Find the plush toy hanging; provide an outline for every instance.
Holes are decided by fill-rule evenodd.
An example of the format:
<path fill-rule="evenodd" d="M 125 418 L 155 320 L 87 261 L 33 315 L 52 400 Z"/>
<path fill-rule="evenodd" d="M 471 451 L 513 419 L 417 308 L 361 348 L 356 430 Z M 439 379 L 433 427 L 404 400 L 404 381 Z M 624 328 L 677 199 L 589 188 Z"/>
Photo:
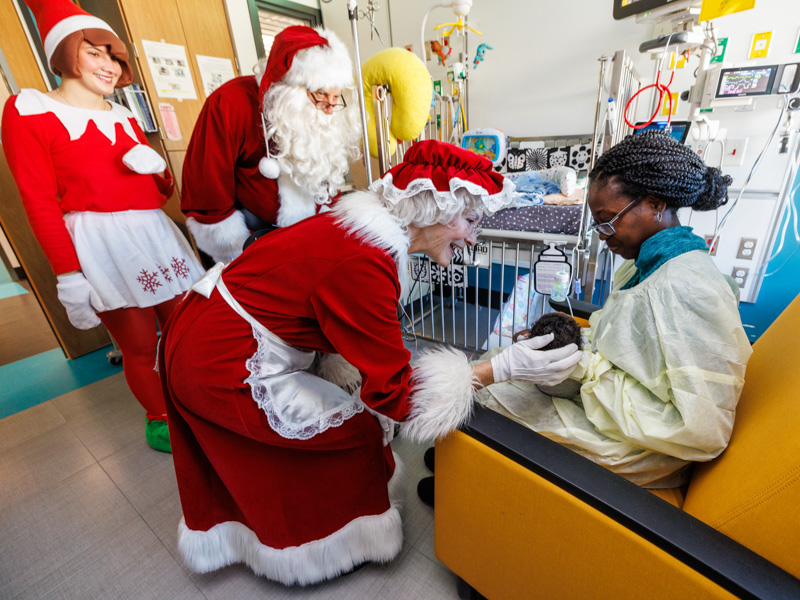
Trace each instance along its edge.
<path fill-rule="evenodd" d="M 444 46 L 438 40 L 434 40 L 430 42 L 431 51 L 438 56 L 439 60 L 439 64 L 442 66 L 446 66 L 445 61 L 450 55 L 452 51 L 452 47 L 447 44 L 447 53 L 444 52 Z"/>
<path fill-rule="evenodd" d="M 487 50 L 492 50 L 493 47 L 485 43 L 480 43 L 476 49 L 476 54 L 474 60 L 473 69 L 476 69 L 480 62 L 484 60 Z"/>

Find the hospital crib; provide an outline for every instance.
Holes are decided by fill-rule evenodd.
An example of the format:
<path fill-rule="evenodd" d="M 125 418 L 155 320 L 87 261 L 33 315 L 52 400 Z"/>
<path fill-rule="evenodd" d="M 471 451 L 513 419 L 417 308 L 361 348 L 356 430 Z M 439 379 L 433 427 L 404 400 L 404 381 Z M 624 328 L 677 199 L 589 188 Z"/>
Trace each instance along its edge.
<path fill-rule="evenodd" d="M 403 331 L 409 338 L 416 336 L 475 351 L 510 344 L 514 333 L 529 326 L 545 311 L 547 298 L 535 292 L 531 269 L 543 250 L 553 242 L 566 254 L 583 292 L 572 296 L 602 304 L 608 293 L 613 272 L 613 258 L 604 243 L 588 234 L 589 215 L 584 201 L 579 210 L 579 217 L 569 231 L 556 233 L 531 227 L 523 232 L 503 227 L 485 228 L 475 249 L 458 252 L 452 264 L 444 268 L 421 256 L 411 256 L 411 281 L 408 295 L 400 315 Z M 610 114 L 607 109 L 609 97 L 623 108 L 641 87 L 642 81 L 625 50 L 601 57 L 594 125 L 592 134 L 509 138 L 510 148 L 538 147 L 546 150 L 578 146 L 589 148 L 589 161 L 576 169 L 585 173 L 592 169 L 598 155 L 632 131 L 624 122 L 622 109 Z M 410 143 L 399 142 L 394 156 L 389 151 L 389 126 L 391 118 L 391 93 L 387 86 L 374 86 L 372 96 L 375 110 L 380 172 L 384 172 L 400 162 Z M 423 136 L 459 143 L 461 119 L 454 119 L 454 99 L 437 95 Z M 529 209 L 554 215 L 568 207 L 542 205 L 514 209 L 515 216 L 522 220 Z M 635 99 L 630 113 L 636 114 Z M 510 328 L 503 323 L 510 317 Z"/>
<path fill-rule="evenodd" d="M 410 259 L 410 290 L 401 315 L 401 322 L 404 334 L 428 339 L 470 350 L 477 351 L 510 344 L 514 333 L 529 326 L 545 309 L 546 296 L 535 293 L 531 272 L 532 266 L 549 244 L 556 243 L 574 247 L 574 236 L 551 234 L 545 236 L 523 232 L 513 232 L 501 230 L 484 230 L 476 247 L 457 252 L 454 261 L 445 269 L 426 257 L 414 255 Z M 511 329 L 504 327 L 502 315 L 510 317 Z"/>

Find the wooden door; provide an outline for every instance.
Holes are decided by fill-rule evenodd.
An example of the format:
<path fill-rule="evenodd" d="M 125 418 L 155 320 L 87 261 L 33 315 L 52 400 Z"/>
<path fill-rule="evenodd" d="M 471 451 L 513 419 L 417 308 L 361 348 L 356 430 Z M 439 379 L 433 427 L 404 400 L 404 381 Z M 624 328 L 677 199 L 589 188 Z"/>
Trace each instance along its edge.
<path fill-rule="evenodd" d="M 0 154 L 0 223 L 65 354 L 69 358 L 75 358 L 109 344 L 110 340 L 104 328 L 100 327 L 87 331 L 77 330 L 70 324 L 65 311 L 57 297 L 56 288 L 56 278 L 28 223 L 15 183 L 6 162 L 4 154 Z M 47 86 L 17 13 L 10 0 L 3 0 L 0 4 L 0 45 L 17 86 L 47 91 Z M 0 81 L 0 85 L 5 86 L 5 81 Z"/>
<path fill-rule="evenodd" d="M 196 56 L 201 55 L 229 59 L 235 66 L 233 49 L 223 0 L 118 0 L 131 43 L 135 48 L 139 70 L 162 132 L 162 136 L 172 170 L 179 183 L 185 154 L 192 131 L 205 99 L 204 93 Z M 143 49 L 142 40 L 179 45 L 185 47 L 197 99 L 158 98 L 156 87 Z M 165 128 L 158 104 L 170 104 L 174 110 L 182 138 L 174 141 L 163 134 Z M 175 220 L 184 221 L 179 209 L 179 201 L 177 197 L 164 210 Z"/>

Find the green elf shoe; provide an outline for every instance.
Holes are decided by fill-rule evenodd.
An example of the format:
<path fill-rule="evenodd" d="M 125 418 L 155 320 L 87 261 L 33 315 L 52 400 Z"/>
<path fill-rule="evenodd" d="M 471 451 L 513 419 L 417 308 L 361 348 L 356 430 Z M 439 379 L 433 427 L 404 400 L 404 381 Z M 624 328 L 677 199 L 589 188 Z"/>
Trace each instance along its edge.
<path fill-rule="evenodd" d="M 171 447 L 168 426 L 166 420 L 155 418 L 148 418 L 145 434 L 146 441 L 150 447 L 156 450 L 164 452 L 171 453 Z"/>

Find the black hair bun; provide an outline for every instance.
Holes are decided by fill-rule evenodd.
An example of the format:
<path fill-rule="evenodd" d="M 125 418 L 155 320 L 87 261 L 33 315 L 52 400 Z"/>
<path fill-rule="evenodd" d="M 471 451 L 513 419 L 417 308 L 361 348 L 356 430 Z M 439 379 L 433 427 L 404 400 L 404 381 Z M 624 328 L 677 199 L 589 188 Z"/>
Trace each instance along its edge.
<path fill-rule="evenodd" d="M 692 207 L 696 211 L 707 211 L 714 210 L 728 202 L 728 188 L 732 182 L 732 178 L 728 175 L 723 175 L 719 168 L 712 167 L 707 167 L 705 177 L 706 189 L 704 193 L 700 195 Z"/>

